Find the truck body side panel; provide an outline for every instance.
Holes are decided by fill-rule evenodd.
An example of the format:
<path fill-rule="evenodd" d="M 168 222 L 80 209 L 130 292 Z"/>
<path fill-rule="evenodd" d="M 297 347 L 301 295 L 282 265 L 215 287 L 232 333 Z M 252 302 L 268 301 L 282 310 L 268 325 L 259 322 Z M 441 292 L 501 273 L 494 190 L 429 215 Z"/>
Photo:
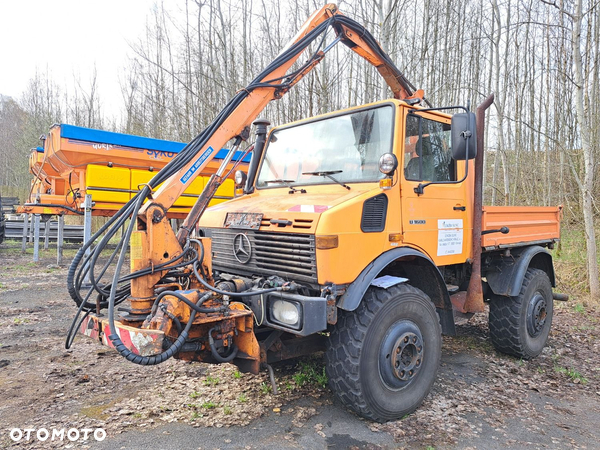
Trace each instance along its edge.
<path fill-rule="evenodd" d="M 506 226 L 510 230 L 508 234 L 496 233 L 482 235 L 482 247 L 487 250 L 498 248 L 505 248 L 523 245 L 529 245 L 537 243 L 551 242 L 560 239 L 560 219 L 562 207 L 508 206 L 483 206 L 482 230 L 496 230 Z"/>

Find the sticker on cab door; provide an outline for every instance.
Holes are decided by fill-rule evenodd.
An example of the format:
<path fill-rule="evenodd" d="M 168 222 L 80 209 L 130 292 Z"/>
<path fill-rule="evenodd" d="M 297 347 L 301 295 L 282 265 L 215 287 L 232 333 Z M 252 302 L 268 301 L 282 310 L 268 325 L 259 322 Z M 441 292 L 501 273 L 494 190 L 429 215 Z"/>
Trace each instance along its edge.
<path fill-rule="evenodd" d="M 437 256 L 442 256 L 458 254 L 462 253 L 463 243 L 463 219 L 438 219 L 438 241 Z"/>

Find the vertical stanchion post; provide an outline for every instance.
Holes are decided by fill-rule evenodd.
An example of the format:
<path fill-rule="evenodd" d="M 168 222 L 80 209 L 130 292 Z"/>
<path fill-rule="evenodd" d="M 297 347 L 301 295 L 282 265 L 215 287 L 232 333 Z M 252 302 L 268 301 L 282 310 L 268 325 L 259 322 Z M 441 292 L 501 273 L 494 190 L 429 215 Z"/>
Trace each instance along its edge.
<path fill-rule="evenodd" d="M 39 249 L 40 227 L 40 215 L 38 214 L 34 214 L 34 246 L 33 261 L 38 263 L 39 259 Z"/>
<path fill-rule="evenodd" d="M 49 246 L 50 228 L 50 218 L 45 222 L 44 239 L 44 250 L 48 250 Z"/>
<path fill-rule="evenodd" d="M 29 243 L 32 243 L 34 239 L 34 231 L 35 215 L 31 215 L 28 233 L 28 239 Z"/>
<path fill-rule="evenodd" d="M 84 203 L 84 245 L 90 241 L 91 237 L 92 215 L 92 196 L 86 193 Z M 89 275 L 86 274 L 84 281 L 85 284 L 90 284 L 91 282 Z M 90 255 L 90 250 L 89 247 L 86 251 L 86 256 Z"/>
<path fill-rule="evenodd" d="M 57 243 L 57 265 L 62 265 L 63 259 L 63 249 L 64 227 L 64 215 L 60 214 L 58 217 Z"/>
<path fill-rule="evenodd" d="M 23 215 L 23 221 L 22 242 L 22 247 L 21 249 L 22 253 L 26 253 L 27 240 L 29 225 L 29 214 L 25 213 Z"/>

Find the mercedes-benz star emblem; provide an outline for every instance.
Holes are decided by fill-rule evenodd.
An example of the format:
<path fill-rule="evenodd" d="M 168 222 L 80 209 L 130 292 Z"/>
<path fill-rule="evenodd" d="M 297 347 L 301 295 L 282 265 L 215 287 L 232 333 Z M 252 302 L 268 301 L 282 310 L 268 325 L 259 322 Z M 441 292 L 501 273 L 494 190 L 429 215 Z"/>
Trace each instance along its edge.
<path fill-rule="evenodd" d="M 243 233 L 239 233 L 234 237 L 233 244 L 233 253 L 235 257 L 240 263 L 245 264 L 250 260 L 252 252 L 251 245 L 249 238 Z"/>

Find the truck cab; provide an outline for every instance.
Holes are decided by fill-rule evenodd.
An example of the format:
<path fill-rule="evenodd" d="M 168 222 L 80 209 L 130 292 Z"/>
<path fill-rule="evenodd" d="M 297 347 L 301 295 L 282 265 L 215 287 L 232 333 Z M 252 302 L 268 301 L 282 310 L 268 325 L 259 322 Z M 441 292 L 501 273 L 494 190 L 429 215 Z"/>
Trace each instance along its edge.
<path fill-rule="evenodd" d="M 451 139 L 451 116 L 437 111 L 419 112 L 419 108 L 397 100 L 386 100 L 276 127 L 270 131 L 263 151 L 254 155 L 256 167 L 255 176 L 251 171 L 243 190 L 244 194 L 229 202 L 207 209 L 199 224 L 200 234 L 212 239 L 212 265 L 218 276 L 277 277 L 286 282 L 293 281 L 304 286 L 309 298 L 321 298 L 323 313 L 316 330 L 307 317 L 301 318 L 305 328 L 289 329 L 292 333 L 307 334 L 326 329 L 324 292 L 335 292 L 339 298 L 338 307 L 353 309 L 361 299 L 348 297 L 346 292 L 368 266 L 389 251 L 402 249 L 419 255 L 433 267 L 465 263 L 471 255 L 472 210 L 473 178 L 466 176 L 473 161 L 458 161 L 452 158 Z M 449 298 L 439 298 L 437 306 L 451 313 Z M 451 321 L 449 316 L 445 322 L 451 331 Z M 271 324 L 286 329 L 284 324 Z M 253 305 L 261 311 L 263 305 Z"/>

